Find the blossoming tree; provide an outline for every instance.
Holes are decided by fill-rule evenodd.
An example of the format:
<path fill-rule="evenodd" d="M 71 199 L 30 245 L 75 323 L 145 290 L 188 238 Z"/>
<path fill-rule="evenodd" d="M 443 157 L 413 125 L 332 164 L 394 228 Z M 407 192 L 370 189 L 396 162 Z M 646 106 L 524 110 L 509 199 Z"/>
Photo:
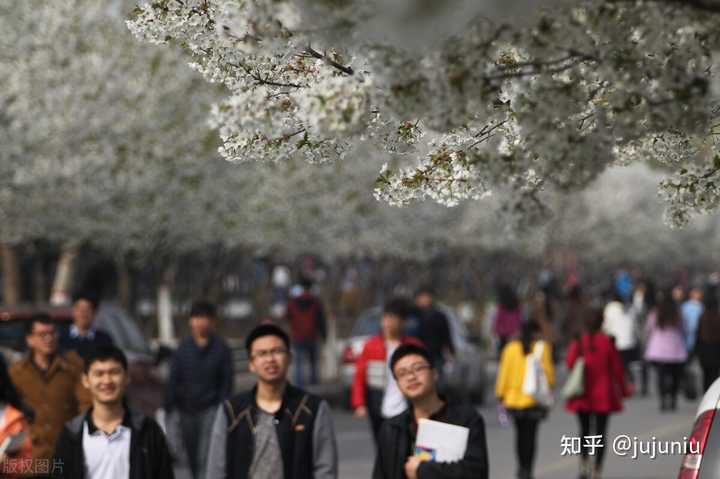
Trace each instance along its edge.
<path fill-rule="evenodd" d="M 295 157 L 307 162 L 364 161 L 354 150 L 359 142 L 370 141 L 384 161 L 373 190 L 377 197 L 397 205 L 428 198 L 446 205 L 489 195 L 498 184 L 511 188 L 505 207 L 520 214 L 531 225 L 547 218 L 546 192 L 582 190 L 610 165 L 650 161 L 661 164 L 668 174 L 658 185 L 667 205 L 666 218 L 671 225 L 684 225 L 693 214 L 714 211 L 719 203 L 720 160 L 718 146 L 720 84 L 715 64 L 720 50 L 720 4 L 715 0 L 556 0 L 549 2 L 482 0 L 423 1 L 350 0 L 340 1 L 294 0 L 156 0 L 139 4 L 128 24 L 136 37 L 153 43 L 181 45 L 189 54 L 193 67 L 211 82 L 224 83 L 230 94 L 213 108 L 212 117 L 221 132 L 221 155 L 231 161 L 285 161 Z"/>

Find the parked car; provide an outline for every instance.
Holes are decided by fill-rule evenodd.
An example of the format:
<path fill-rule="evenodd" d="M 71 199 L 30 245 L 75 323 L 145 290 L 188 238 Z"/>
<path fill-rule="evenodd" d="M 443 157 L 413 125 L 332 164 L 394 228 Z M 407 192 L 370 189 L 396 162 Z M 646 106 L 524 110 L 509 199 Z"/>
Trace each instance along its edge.
<path fill-rule="evenodd" d="M 480 346 L 479 341 L 468 333 L 467 329 L 452 309 L 443 305 L 439 305 L 440 310 L 446 315 L 449 321 L 450 331 L 456 351 L 456 361 L 446 364 L 445 372 L 448 380 L 449 394 L 480 404 L 484 401 L 488 384 L 488 375 L 486 371 L 486 355 Z M 348 396 L 355 372 L 355 363 L 360 354 L 367 339 L 372 336 L 380 333 L 381 328 L 380 323 L 382 308 L 378 306 L 362 312 L 353 327 L 348 339 L 339 343 L 340 359 L 340 374 L 342 383 L 347 392 Z M 406 329 L 413 329 L 412 318 L 405 322 Z"/>
<path fill-rule="evenodd" d="M 684 456 L 678 479 L 720 479 L 720 416 L 717 412 L 720 407 L 720 377 L 711 386 L 702 398 L 696 414 L 694 426 L 688 441 L 688 453 Z"/>
<path fill-rule="evenodd" d="M 164 394 L 164 387 L 167 377 L 165 360 L 171 352 L 165 348 L 161 348 L 155 353 L 135 322 L 123 309 L 111 303 L 102 303 L 98 310 L 95 325 L 110 335 L 117 346 L 123 349 L 127 357 L 130 377 L 130 385 L 128 389 L 128 397 L 132 404 L 147 414 L 153 415 L 161 405 Z M 36 312 L 40 311 L 48 314 L 55 323 L 60 334 L 66 334 L 72 322 L 72 311 L 71 307 L 46 306 L 0 307 L 0 352 L 5 355 L 8 364 L 20 359 L 26 350 L 25 335 L 26 324 Z"/>

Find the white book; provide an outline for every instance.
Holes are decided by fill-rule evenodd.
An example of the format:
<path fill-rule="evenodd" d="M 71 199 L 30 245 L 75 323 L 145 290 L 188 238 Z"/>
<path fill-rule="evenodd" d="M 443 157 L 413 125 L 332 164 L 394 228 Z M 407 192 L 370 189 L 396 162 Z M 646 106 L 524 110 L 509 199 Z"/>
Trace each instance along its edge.
<path fill-rule="evenodd" d="M 466 452 L 469 433 L 469 429 L 465 427 L 421 418 L 418 422 L 418 431 L 416 440 L 415 455 L 427 460 L 431 460 L 437 462 L 452 462 L 457 461 L 463 458 Z"/>

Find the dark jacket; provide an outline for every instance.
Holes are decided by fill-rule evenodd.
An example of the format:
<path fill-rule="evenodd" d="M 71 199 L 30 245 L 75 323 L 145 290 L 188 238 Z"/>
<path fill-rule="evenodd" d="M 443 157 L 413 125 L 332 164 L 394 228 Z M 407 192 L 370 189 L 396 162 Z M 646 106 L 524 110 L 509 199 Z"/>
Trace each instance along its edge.
<path fill-rule="evenodd" d="M 101 347 L 113 346 L 114 342 L 111 336 L 103 331 L 95 329 L 92 334 L 92 337 L 86 337 L 74 336 L 69 332 L 62 336 L 60 340 L 60 349 L 63 351 L 74 351 L 84 360 L 86 360 L 93 355 L 96 348 Z"/>
<path fill-rule="evenodd" d="M 170 456 L 164 435 L 159 425 L 152 419 L 137 411 L 126 409 L 126 416 L 122 422 L 131 429 L 130 452 L 130 479 L 174 479 L 174 475 Z M 83 427 L 90 411 L 76 417 L 67 423 L 60 434 L 55 451 L 53 463 L 63 466 L 55 468 L 52 477 L 64 479 L 85 479 L 85 461 L 82 442 L 83 434 Z"/>
<path fill-rule="evenodd" d="M 466 453 L 462 460 L 452 463 L 422 462 L 417 471 L 417 479 L 488 479 L 489 475 L 488 456 L 484 421 L 472 405 L 448 403 L 443 422 L 465 427 L 470 429 Z M 413 420 L 412 409 L 385 421 L 381 429 L 378 441 L 378 449 L 372 479 L 405 479 L 404 466 L 408 457 L 413 455 L 414 439 L 411 425 Z"/>
<path fill-rule="evenodd" d="M 418 313 L 420 316 L 420 338 L 428 350 L 435 359 L 442 358 L 443 354 L 446 350 L 451 354 L 455 355 L 455 349 L 450 329 L 449 320 L 445 313 L 433 306 L 427 309 L 418 308 Z"/>
<path fill-rule="evenodd" d="M 284 479 L 333 479 L 337 477 L 337 447 L 329 409 L 326 402 L 315 396 L 287 384 L 281 407 L 275 415 L 276 432 L 283 463 Z M 247 479 L 254 452 L 254 425 L 257 419 L 256 388 L 251 391 L 240 395 L 224 403 L 222 421 L 214 425 L 214 429 L 222 427 L 222 441 L 211 440 L 209 463 L 225 460 L 224 474 L 218 475 L 230 479 Z M 208 473 L 209 478 L 215 477 L 216 473 Z M 223 451 L 214 451 L 221 447 Z"/>
<path fill-rule="evenodd" d="M 185 413 L 193 413 L 202 412 L 230 398 L 233 388 L 233 361 L 230 349 L 222 338 L 213 334 L 205 347 L 199 348 L 192 337 L 188 337 L 183 340 L 175 352 L 172 359 L 164 406 L 167 412 L 176 408 Z"/>

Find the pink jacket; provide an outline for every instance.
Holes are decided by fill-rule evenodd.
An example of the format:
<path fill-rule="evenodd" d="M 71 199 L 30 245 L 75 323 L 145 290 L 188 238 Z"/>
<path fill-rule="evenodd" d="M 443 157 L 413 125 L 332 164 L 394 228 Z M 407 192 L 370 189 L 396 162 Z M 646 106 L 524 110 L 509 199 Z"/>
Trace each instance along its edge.
<path fill-rule="evenodd" d="M 644 358 L 648 361 L 678 363 L 682 363 L 686 361 L 688 355 L 683 331 L 681 323 L 674 327 L 667 327 L 663 329 L 657 325 L 657 315 L 654 310 L 648 316 L 645 328 L 645 332 L 647 340 L 645 354 Z"/>

